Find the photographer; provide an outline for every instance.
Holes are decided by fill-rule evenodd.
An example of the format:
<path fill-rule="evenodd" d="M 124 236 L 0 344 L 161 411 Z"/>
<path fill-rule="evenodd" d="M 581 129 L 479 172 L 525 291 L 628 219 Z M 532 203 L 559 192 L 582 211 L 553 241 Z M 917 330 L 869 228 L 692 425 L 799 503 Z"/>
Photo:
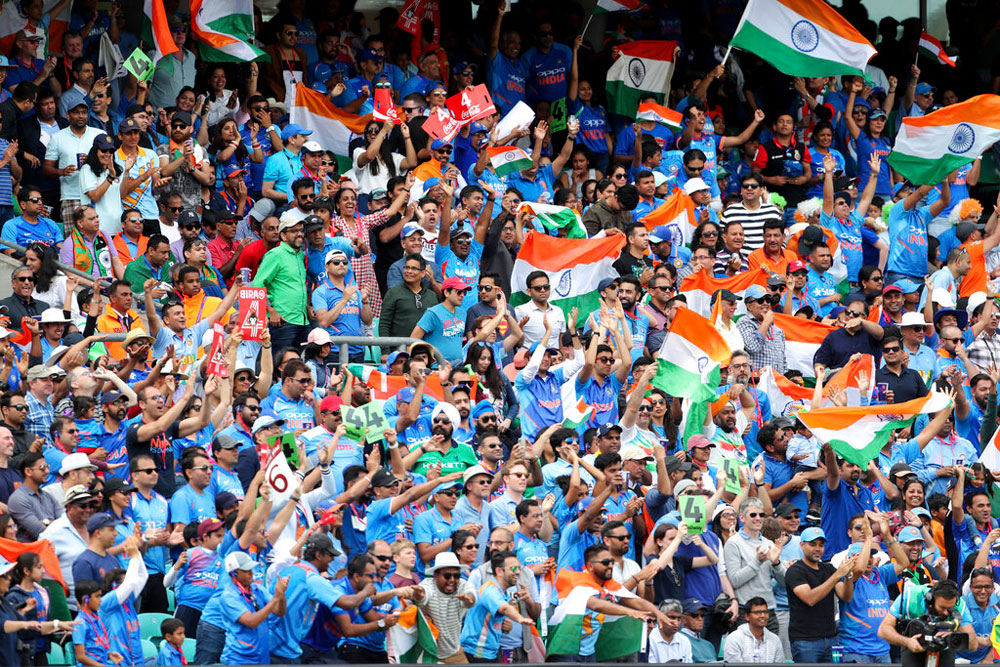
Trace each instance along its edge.
<path fill-rule="evenodd" d="M 923 666 L 927 651 L 939 653 L 937 667 L 952 667 L 955 663 L 955 650 L 970 646 L 978 646 L 970 615 L 964 600 L 960 599 L 958 587 L 953 580 L 942 580 L 930 587 L 910 586 L 897 598 L 879 626 L 878 635 L 891 644 L 902 647 L 901 659 L 903 667 Z M 937 641 L 929 647 L 927 638 L 930 634 Z M 968 635 L 958 640 L 954 636 L 961 633 Z M 897 621 L 902 621 L 903 625 L 897 628 Z"/>

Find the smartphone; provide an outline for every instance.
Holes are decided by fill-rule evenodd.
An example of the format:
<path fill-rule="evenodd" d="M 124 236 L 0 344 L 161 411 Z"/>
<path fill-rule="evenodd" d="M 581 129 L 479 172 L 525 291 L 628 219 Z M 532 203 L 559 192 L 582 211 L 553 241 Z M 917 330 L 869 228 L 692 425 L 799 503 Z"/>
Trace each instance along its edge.
<path fill-rule="evenodd" d="M 873 395 L 873 400 L 881 403 L 885 403 L 887 399 L 887 395 L 888 387 L 887 383 L 877 383 Z"/>

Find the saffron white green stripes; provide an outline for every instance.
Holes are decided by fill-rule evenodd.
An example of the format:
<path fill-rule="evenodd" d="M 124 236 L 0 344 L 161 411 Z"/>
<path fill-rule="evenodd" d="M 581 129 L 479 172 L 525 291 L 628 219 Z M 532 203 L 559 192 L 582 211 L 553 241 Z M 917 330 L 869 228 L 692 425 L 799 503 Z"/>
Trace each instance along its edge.
<path fill-rule="evenodd" d="M 532 202 L 522 202 L 519 211 L 526 211 L 530 214 L 535 216 L 539 223 L 547 230 L 551 230 L 567 228 L 568 238 L 579 239 L 588 238 L 579 215 L 576 211 L 568 207 Z"/>
<path fill-rule="evenodd" d="M 533 165 L 531 158 L 526 152 L 519 148 L 514 146 L 501 146 L 497 147 L 488 147 L 487 149 L 491 164 L 494 168 L 496 175 L 500 177 L 523 170 L 529 169 Z"/>
<path fill-rule="evenodd" d="M 624 44 L 615 49 L 616 59 L 608 71 L 606 89 L 610 112 L 634 118 L 637 111 L 640 96 L 644 93 L 653 93 L 661 102 L 669 92 L 670 81 L 673 71 L 673 58 L 677 42 L 644 40 Z"/>
<path fill-rule="evenodd" d="M 243 62 L 269 58 L 265 53 L 252 44 L 254 36 L 253 7 L 252 0 L 191 0 L 192 33 L 200 42 L 200 54 L 203 60 L 217 62 Z"/>

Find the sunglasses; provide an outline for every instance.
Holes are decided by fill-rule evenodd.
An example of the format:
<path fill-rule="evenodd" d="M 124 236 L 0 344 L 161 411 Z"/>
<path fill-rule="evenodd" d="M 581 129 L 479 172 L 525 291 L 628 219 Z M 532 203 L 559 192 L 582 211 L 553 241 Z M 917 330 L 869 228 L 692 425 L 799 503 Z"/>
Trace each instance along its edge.
<path fill-rule="evenodd" d="M 530 475 L 528 473 L 520 472 L 514 472 L 509 474 L 512 475 L 510 476 L 520 479 L 525 479 L 529 478 Z"/>
<path fill-rule="evenodd" d="M 484 415 L 479 418 L 478 421 L 485 423 L 494 422 L 496 421 L 496 416 L 494 415 Z"/>
<path fill-rule="evenodd" d="M 19 282 L 26 282 L 35 283 L 36 281 L 35 277 L 33 276 L 20 276 L 15 279 Z"/>
<path fill-rule="evenodd" d="M 392 557 L 390 556 L 379 555 L 371 554 L 373 558 L 377 559 L 381 562 L 388 562 L 390 561 Z"/>
<path fill-rule="evenodd" d="M 901 347 L 897 346 L 892 346 L 894 347 L 887 347 L 883 348 L 882 352 L 885 354 L 888 353 L 897 353 L 901 351 Z"/>
<path fill-rule="evenodd" d="M 446 418 L 436 418 L 432 420 L 433 425 L 434 424 L 451 424 L 451 420 Z"/>
<path fill-rule="evenodd" d="M 296 378 L 294 381 L 300 383 L 298 384 L 307 385 L 312 381 L 312 378 Z"/>
<path fill-rule="evenodd" d="M 38 204 L 43 202 L 43 199 L 40 197 L 28 197 L 21 201 L 26 201 Z"/>
<path fill-rule="evenodd" d="M 434 149 L 433 148 L 434 152 L 449 154 L 453 153 L 453 149 L 449 147 L 445 147 L 443 148 L 438 149 Z"/>
<path fill-rule="evenodd" d="M 297 36 L 298 32 L 294 30 L 284 31 L 284 35 L 289 36 Z"/>
<path fill-rule="evenodd" d="M 478 290 L 484 292 L 489 293 L 493 291 L 494 287 L 490 285 L 479 285 Z"/>
<path fill-rule="evenodd" d="M 639 412 L 651 412 L 653 408 L 651 407 L 653 406 L 645 405 L 641 405 L 638 409 Z"/>
<path fill-rule="evenodd" d="M 594 563 L 599 563 L 606 567 L 610 566 L 614 563 L 614 559 L 608 558 L 606 559 L 596 560 L 590 561 Z"/>
<path fill-rule="evenodd" d="M 350 261 L 344 260 L 332 260 L 328 263 L 335 265 L 335 266 L 344 265 L 348 265 Z"/>
<path fill-rule="evenodd" d="M 761 518 L 765 517 L 765 514 L 761 512 L 753 512 L 745 514 L 749 518 Z"/>
<path fill-rule="evenodd" d="M 705 237 L 717 237 L 718 235 L 718 231 L 714 230 L 707 230 L 702 232 L 701 236 L 704 238 Z"/>
<path fill-rule="evenodd" d="M 266 106 L 256 106 L 251 108 L 251 110 L 255 112 L 268 112 L 270 107 Z"/>
<path fill-rule="evenodd" d="M 460 492 L 454 489 L 450 489 L 448 490 L 440 491 L 439 494 L 453 497 L 457 497 L 461 495 Z"/>
<path fill-rule="evenodd" d="M 549 291 L 551 288 L 550 284 L 545 284 L 547 285 L 535 286 L 530 289 L 532 289 L 538 291 Z"/>
<path fill-rule="evenodd" d="M 456 580 L 460 580 L 462 574 L 458 573 L 448 573 L 440 572 L 435 574 L 439 576 L 446 581 Z"/>
<path fill-rule="evenodd" d="M 597 358 L 597 361 L 601 363 L 609 364 L 614 362 L 614 361 L 613 357 L 602 356 Z"/>
<path fill-rule="evenodd" d="M 746 189 L 751 190 L 756 189 L 760 187 L 758 184 L 743 184 L 741 189 Z"/>
<path fill-rule="evenodd" d="M 200 224 L 198 223 L 193 223 L 185 225 L 181 228 L 188 230 L 196 230 L 200 228 Z M 178 211 L 182 210 L 178 208 L 177 211 Z M 176 209 L 172 209 L 170 210 L 174 210 Z"/>

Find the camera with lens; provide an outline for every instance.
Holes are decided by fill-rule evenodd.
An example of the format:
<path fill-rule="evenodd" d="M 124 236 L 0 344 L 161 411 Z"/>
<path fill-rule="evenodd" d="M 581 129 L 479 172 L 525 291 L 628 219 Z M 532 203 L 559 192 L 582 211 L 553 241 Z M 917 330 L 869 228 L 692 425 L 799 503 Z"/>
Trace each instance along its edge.
<path fill-rule="evenodd" d="M 949 649 L 956 651 L 968 650 L 968 634 L 957 631 L 962 619 L 956 614 L 952 614 L 949 618 L 942 620 L 935 620 L 927 614 L 910 620 L 906 634 L 912 637 L 916 637 L 926 651 L 939 653 Z M 947 634 L 937 634 L 943 632 Z"/>

